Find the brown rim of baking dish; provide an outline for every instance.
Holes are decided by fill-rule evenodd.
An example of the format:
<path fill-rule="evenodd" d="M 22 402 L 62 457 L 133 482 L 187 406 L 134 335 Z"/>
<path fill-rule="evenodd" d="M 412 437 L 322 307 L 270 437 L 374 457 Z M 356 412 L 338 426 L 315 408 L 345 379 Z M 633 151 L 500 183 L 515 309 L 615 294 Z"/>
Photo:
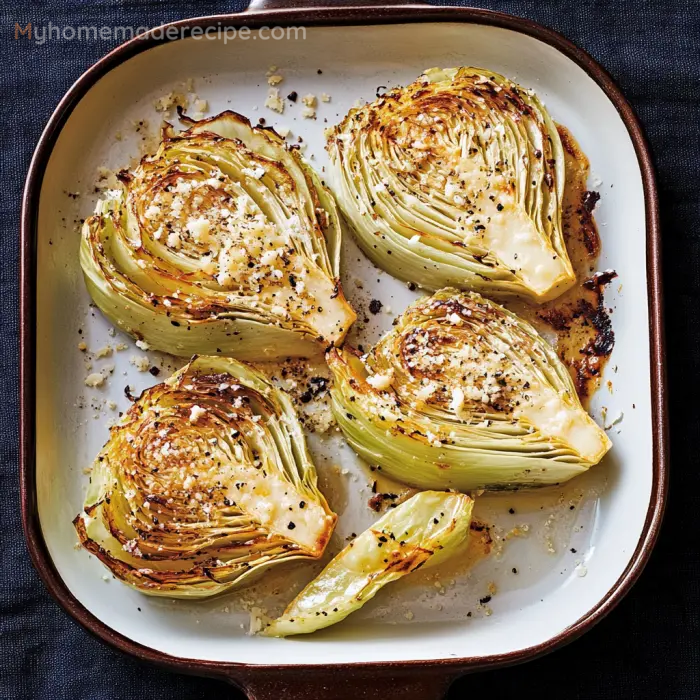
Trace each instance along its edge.
<path fill-rule="evenodd" d="M 327 8 L 322 1 L 290 2 L 253 0 L 247 12 L 189 19 L 171 23 L 122 44 L 86 71 L 67 92 L 53 113 L 32 157 L 22 201 L 21 222 L 20 484 L 23 528 L 32 560 L 50 594 L 86 629 L 123 652 L 174 671 L 225 679 L 244 689 L 251 698 L 278 700 L 315 697 L 354 698 L 373 697 L 378 691 L 388 698 L 440 698 L 451 681 L 463 673 L 526 661 L 547 653 L 575 639 L 604 617 L 626 595 L 648 561 L 659 531 L 666 500 L 668 481 L 668 424 L 664 348 L 660 231 L 657 190 L 651 153 L 638 118 L 612 78 L 591 57 L 557 32 L 525 19 L 489 10 L 394 3 L 389 7 L 370 2 L 341 2 Z M 220 26 L 283 26 L 301 22 L 307 26 L 381 24 L 449 21 L 494 26 L 520 32 L 552 46 L 579 65 L 599 85 L 617 109 L 631 137 L 640 166 L 646 205 L 648 302 L 649 306 L 651 387 L 653 438 L 653 480 L 650 504 L 638 545 L 627 567 L 610 591 L 584 616 L 547 642 L 514 652 L 490 656 L 418 661 L 316 665 L 253 665 L 179 658 L 145 647 L 112 630 L 90 612 L 71 594 L 52 562 L 42 534 L 37 506 L 35 458 L 36 342 L 36 242 L 39 199 L 44 173 L 58 136 L 76 105 L 103 75 L 135 55 L 168 40 L 162 27 L 176 27 L 178 38 L 197 27 Z"/>

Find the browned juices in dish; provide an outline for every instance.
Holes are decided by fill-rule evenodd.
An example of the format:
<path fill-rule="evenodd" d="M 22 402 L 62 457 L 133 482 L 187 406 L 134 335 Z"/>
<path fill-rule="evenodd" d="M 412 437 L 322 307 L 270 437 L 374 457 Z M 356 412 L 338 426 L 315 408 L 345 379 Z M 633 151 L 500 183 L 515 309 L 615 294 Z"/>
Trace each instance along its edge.
<path fill-rule="evenodd" d="M 560 357 L 571 373 L 581 400 L 585 405 L 600 384 L 603 368 L 614 347 L 614 335 L 608 310 L 604 306 L 603 292 L 606 284 L 617 276 L 612 270 L 594 275 L 600 248 L 600 240 L 593 214 L 593 210 L 599 198 L 599 193 L 586 189 L 590 163 L 567 128 L 557 125 L 565 152 L 566 178 L 562 208 L 562 223 L 567 248 L 576 276 L 577 283 L 556 299 L 538 306 L 527 305 L 522 303 L 510 304 L 517 313 L 528 320 L 545 336 L 554 338 L 554 344 Z"/>
<path fill-rule="evenodd" d="M 473 519 L 470 526 L 470 536 L 466 551 L 463 555 L 452 560 L 452 568 L 455 572 L 468 570 L 484 559 L 486 559 L 491 553 L 493 542 L 489 525 L 477 519 Z M 440 570 L 443 575 L 448 574 L 450 570 L 444 564 Z"/>

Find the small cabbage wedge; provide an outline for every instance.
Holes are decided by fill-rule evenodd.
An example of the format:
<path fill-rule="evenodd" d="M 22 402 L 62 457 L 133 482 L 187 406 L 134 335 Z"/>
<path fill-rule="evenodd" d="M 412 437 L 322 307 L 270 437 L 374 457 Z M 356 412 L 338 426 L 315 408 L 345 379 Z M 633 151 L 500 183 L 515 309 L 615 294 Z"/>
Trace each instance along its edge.
<path fill-rule="evenodd" d="M 380 465 L 386 474 L 413 487 L 467 490 L 477 489 L 506 489 L 562 483 L 599 462 L 611 446 L 609 439 L 580 405 L 570 374 L 549 344 L 526 322 L 499 305 L 475 294 L 445 289 L 410 306 L 394 326 L 364 358 L 347 348 L 330 350 L 326 356 L 335 379 L 332 394 L 334 415 L 351 446 L 368 462 Z"/>
<path fill-rule="evenodd" d="M 196 357 L 164 383 L 146 390 L 124 415 L 94 463 L 84 509 L 74 520 L 81 544 L 105 564 L 117 578 L 147 594 L 184 598 L 198 598 L 221 593 L 253 580 L 276 564 L 296 559 L 316 559 L 322 555 L 337 520 L 317 486 L 316 472 L 290 398 L 249 366 L 228 358 Z"/>
<path fill-rule="evenodd" d="M 403 577 L 423 566 L 433 566 L 464 550 L 468 541 L 473 503 L 471 498 L 462 494 L 431 491 L 418 493 L 394 509 L 390 510 L 369 529 L 356 538 L 331 561 L 316 579 L 309 583 L 287 608 L 281 617 L 270 622 L 259 631 L 261 635 L 279 637 L 310 633 L 341 621 L 376 595 L 386 584 Z"/>
<path fill-rule="evenodd" d="M 178 134 L 167 124 L 157 154 L 144 158 L 134 172 L 120 174 L 120 189 L 109 191 L 83 226 L 80 259 L 88 289 L 97 306 L 114 324 L 158 350 L 185 357 L 195 354 L 221 354 L 254 361 L 312 354 L 315 340 L 327 345 L 341 342 L 356 316 L 343 295 L 338 276 L 341 230 L 335 202 L 312 169 L 272 130 L 254 127 L 238 113 L 228 112 L 190 125 L 190 129 Z"/>
<path fill-rule="evenodd" d="M 415 83 L 389 91 L 370 104 L 351 110 L 344 120 L 329 133 L 327 147 L 333 167 L 334 187 L 339 205 L 354 230 L 360 246 L 373 262 L 393 275 L 433 291 L 448 286 L 477 291 L 493 297 L 522 297 L 539 302 L 555 298 L 573 284 L 576 279 L 567 253 L 560 219 L 565 175 L 564 153 L 556 125 L 534 93 L 489 70 L 464 67 L 427 70 Z"/>

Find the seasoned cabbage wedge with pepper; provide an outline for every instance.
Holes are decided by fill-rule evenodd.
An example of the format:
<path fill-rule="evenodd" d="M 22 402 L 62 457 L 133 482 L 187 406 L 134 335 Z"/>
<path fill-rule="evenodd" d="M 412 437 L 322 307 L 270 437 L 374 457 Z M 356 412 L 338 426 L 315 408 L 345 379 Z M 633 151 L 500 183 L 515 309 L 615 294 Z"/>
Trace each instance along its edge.
<path fill-rule="evenodd" d="M 352 110 L 329 135 L 327 146 L 333 167 L 334 185 L 338 201 L 364 252 L 381 268 L 404 280 L 435 290 L 448 286 L 477 291 L 493 297 L 522 297 L 539 302 L 555 298 L 573 284 L 576 279 L 566 249 L 560 218 L 565 177 L 564 152 L 557 128 L 541 101 L 532 92 L 489 70 L 464 67 L 427 70 L 415 83 L 389 91 L 370 104 Z"/>
<path fill-rule="evenodd" d="M 314 560 L 322 555 L 337 520 L 317 486 L 316 472 L 290 398 L 252 368 L 229 358 L 197 357 L 165 382 L 146 390 L 111 431 L 110 438 L 94 462 L 84 509 L 74 520 L 81 544 L 111 570 L 115 577 L 147 594 L 184 598 L 199 598 L 220 593 L 250 582 L 277 564 L 298 559 Z"/>
<path fill-rule="evenodd" d="M 422 567 L 432 567 L 463 551 L 468 543 L 473 502 L 471 498 L 462 494 L 431 491 L 426 491 L 417 494 L 388 512 L 371 527 L 356 538 L 333 559 L 315 580 L 308 584 L 287 608 L 281 617 L 263 626 L 260 633 L 266 636 L 282 637 L 313 632 L 339 622 L 361 607 L 389 583 L 401 578 Z"/>
<path fill-rule="evenodd" d="M 334 414 L 350 445 L 369 463 L 380 465 L 384 473 L 404 483 L 421 488 L 488 489 L 511 489 L 560 483 L 578 475 L 601 460 L 612 443 L 582 407 L 569 372 L 550 345 L 529 324 L 501 306 L 474 293 L 461 293 L 447 288 L 410 306 L 393 327 L 364 358 L 347 347 L 328 351 L 327 359 L 334 376 L 332 396 Z"/>
<path fill-rule="evenodd" d="M 338 277 L 341 237 L 340 219 L 332 196 L 306 162 L 272 130 L 251 126 L 247 119 L 230 111 L 192 124 L 186 131 L 177 134 L 169 124 L 163 129 L 161 146 L 153 156 L 145 157 L 134 171 L 120 173 L 120 188 L 109 191 L 83 226 L 80 259 L 88 289 L 97 306 L 119 327 L 158 350 L 185 357 L 198 353 L 231 355 L 244 360 L 274 359 L 278 356 L 304 356 L 314 353 L 314 339 L 325 345 L 341 342 L 356 317 L 343 295 Z"/>

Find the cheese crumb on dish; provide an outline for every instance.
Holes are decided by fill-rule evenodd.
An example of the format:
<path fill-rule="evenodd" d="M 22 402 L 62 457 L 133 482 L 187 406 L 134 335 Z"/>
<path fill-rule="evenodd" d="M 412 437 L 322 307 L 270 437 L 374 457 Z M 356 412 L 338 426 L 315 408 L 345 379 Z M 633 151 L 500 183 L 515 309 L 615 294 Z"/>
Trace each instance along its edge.
<path fill-rule="evenodd" d="M 196 98 L 193 102 L 193 107 L 195 111 L 192 115 L 192 118 L 196 120 L 200 120 L 204 118 L 205 114 L 209 109 L 208 100 L 200 98 Z"/>
<path fill-rule="evenodd" d="M 132 356 L 130 359 L 130 363 L 135 366 L 138 371 L 142 372 L 146 372 L 149 368 L 150 362 L 147 356 Z"/>
<path fill-rule="evenodd" d="M 186 108 L 189 104 L 189 100 L 186 94 L 180 92 L 172 91 L 158 99 L 154 104 L 156 111 L 168 114 L 172 109 L 176 109 L 178 107 Z"/>
<path fill-rule="evenodd" d="M 106 380 L 106 376 L 101 372 L 97 372 L 91 374 L 87 376 L 84 382 L 86 386 L 93 387 L 99 387 L 103 385 Z"/>
<path fill-rule="evenodd" d="M 270 87 L 267 98 L 265 102 L 265 107 L 280 114 L 284 114 L 285 103 L 281 96 L 278 88 Z"/>

